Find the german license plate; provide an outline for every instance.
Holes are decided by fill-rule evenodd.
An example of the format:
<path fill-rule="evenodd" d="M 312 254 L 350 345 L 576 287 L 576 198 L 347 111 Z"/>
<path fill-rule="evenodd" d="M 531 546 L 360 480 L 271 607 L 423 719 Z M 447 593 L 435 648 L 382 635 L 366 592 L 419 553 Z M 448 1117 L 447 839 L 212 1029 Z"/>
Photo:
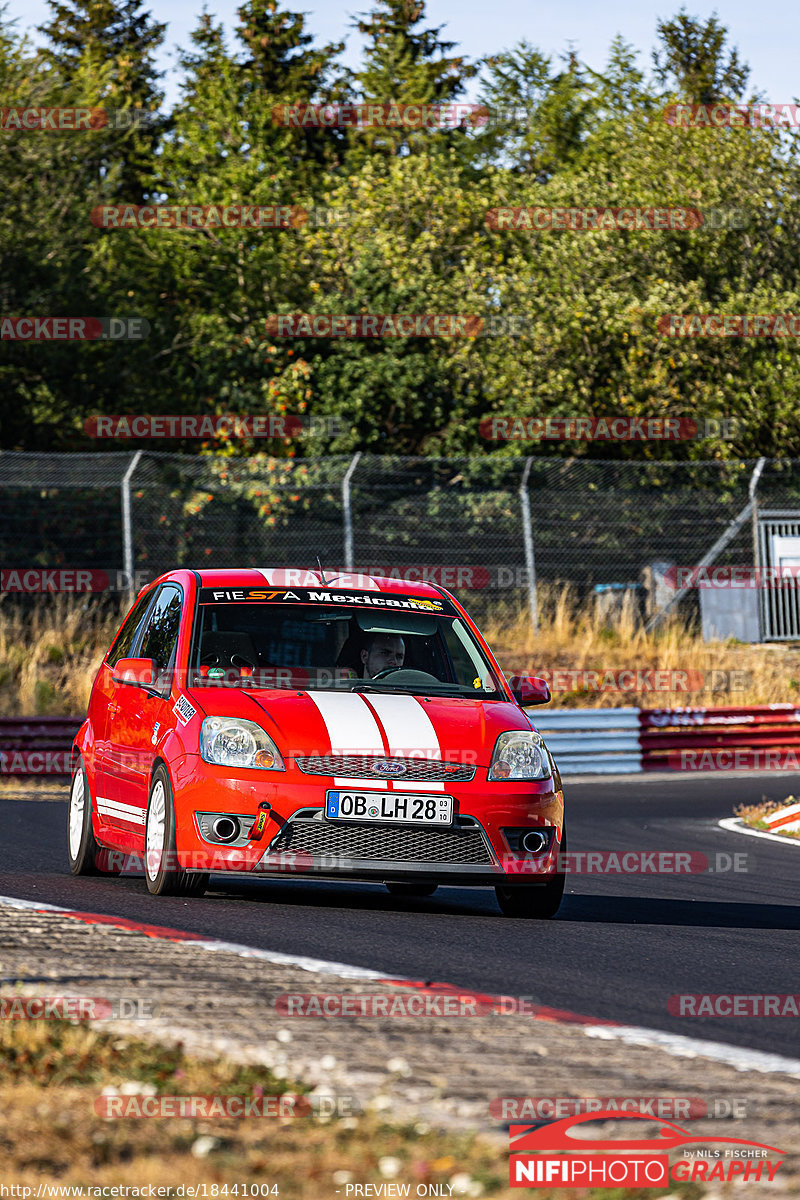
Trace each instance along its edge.
<path fill-rule="evenodd" d="M 329 820 L 410 823 L 436 825 L 451 825 L 453 817 L 453 797 L 439 794 L 410 794 L 336 789 L 327 791 L 326 802 L 326 816 Z"/>

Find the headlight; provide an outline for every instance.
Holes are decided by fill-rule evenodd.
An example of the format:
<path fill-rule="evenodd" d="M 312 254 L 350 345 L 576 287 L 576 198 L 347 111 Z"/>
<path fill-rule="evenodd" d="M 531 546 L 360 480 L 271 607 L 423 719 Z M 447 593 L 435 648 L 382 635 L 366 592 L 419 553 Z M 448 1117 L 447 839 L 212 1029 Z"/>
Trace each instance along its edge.
<path fill-rule="evenodd" d="M 208 717 L 202 722 L 200 742 L 201 755 L 204 761 L 224 766 L 254 768 L 284 771 L 285 766 L 277 747 L 263 729 L 255 723 L 244 719 L 223 717 Z"/>
<path fill-rule="evenodd" d="M 533 731 L 508 731 L 500 735 L 495 746 L 487 778 L 491 781 L 514 781 L 547 779 L 551 774 L 549 761 L 543 740 L 539 734 Z"/>

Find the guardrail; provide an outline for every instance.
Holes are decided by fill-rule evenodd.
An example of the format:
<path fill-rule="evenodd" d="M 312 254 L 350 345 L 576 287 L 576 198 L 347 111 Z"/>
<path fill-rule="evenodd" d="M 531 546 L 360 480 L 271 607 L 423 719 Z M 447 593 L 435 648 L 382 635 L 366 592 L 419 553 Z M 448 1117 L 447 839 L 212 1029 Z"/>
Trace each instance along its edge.
<path fill-rule="evenodd" d="M 70 746 L 84 718 L 58 717 L 15 718 L 0 717 L 0 776 L 70 776 Z"/>
<path fill-rule="evenodd" d="M 739 751 L 756 753 L 769 770 L 769 761 L 766 752 L 773 751 L 777 754 L 800 751 L 800 707 L 787 703 L 747 707 L 685 708 L 640 711 L 640 740 L 642 748 L 642 765 L 644 770 L 676 769 L 681 770 L 723 769 L 735 766 L 736 756 L 724 752 Z M 714 760 L 720 765 L 711 766 Z"/>
<path fill-rule="evenodd" d="M 797 754 L 800 772 L 800 706 L 785 703 L 746 707 L 643 709 L 635 707 L 600 709 L 545 709 L 538 707 L 527 710 L 548 744 L 563 775 L 635 773 L 651 770 L 687 770 L 730 769 L 736 766 L 734 751 L 760 756 L 760 762 L 746 762 L 743 766 L 771 766 L 764 752 Z M 69 776 L 70 747 L 83 718 L 73 717 L 0 718 L 0 776 Z"/>
<path fill-rule="evenodd" d="M 542 733 L 562 774 L 599 773 L 636 773 L 642 771 L 642 754 L 640 742 L 640 709 L 633 707 L 609 709 L 527 709 L 538 730 Z"/>

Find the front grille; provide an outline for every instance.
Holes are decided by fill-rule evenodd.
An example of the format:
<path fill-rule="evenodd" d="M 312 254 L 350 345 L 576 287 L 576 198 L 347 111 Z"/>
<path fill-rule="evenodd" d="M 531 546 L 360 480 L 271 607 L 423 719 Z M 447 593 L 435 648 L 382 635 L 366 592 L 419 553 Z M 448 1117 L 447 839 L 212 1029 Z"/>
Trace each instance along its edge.
<path fill-rule="evenodd" d="M 378 780 L 389 778 L 398 783 L 409 781 L 464 782 L 472 780 L 476 771 L 475 766 L 437 760 L 410 758 L 350 755 L 328 755 L 320 756 L 298 757 L 295 761 L 303 773 L 363 779 Z M 383 776 L 373 770 L 374 765 L 382 761 L 405 766 L 404 774 L 397 776 Z"/>
<path fill-rule="evenodd" d="M 401 827 L 376 826 L 368 823 L 339 823 L 300 818 L 287 823 L 270 847 L 270 851 L 304 852 L 314 857 L 335 856 L 346 859 L 418 863 L 442 863 L 458 865 L 477 864 L 491 864 L 492 858 L 480 829 L 474 826 L 438 829 L 405 825 Z"/>

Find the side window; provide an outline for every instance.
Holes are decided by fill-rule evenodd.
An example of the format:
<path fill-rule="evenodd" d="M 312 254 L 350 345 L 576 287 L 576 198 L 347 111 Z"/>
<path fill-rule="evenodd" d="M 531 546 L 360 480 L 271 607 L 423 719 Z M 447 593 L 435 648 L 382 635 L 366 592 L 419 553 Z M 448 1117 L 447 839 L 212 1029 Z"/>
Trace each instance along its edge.
<path fill-rule="evenodd" d="M 129 615 L 118 634 L 107 657 L 107 663 L 113 667 L 120 658 L 130 657 L 130 650 L 143 619 L 153 597 L 152 588 L 142 596 L 135 604 Z"/>
<path fill-rule="evenodd" d="M 182 603 L 182 594 L 176 586 L 166 585 L 161 589 L 148 619 L 137 657 L 154 659 L 159 672 L 165 671 L 171 664 L 178 638 Z"/>

